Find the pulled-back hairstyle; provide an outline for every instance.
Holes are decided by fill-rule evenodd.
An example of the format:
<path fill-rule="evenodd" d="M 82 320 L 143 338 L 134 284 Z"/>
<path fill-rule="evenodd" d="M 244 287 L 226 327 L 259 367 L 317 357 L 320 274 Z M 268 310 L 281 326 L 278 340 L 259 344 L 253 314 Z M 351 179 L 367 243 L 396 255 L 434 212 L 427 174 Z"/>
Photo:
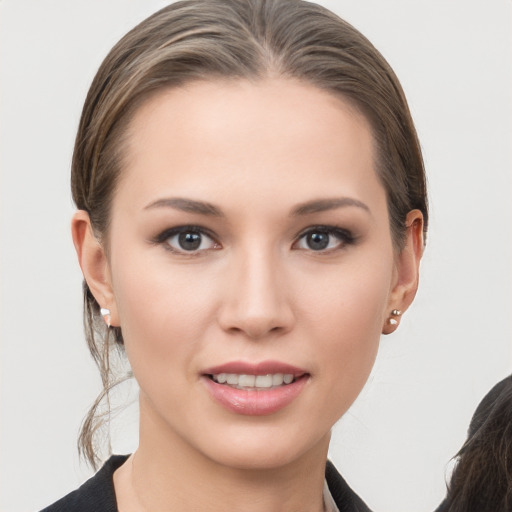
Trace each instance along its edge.
<path fill-rule="evenodd" d="M 72 165 L 72 194 L 77 207 L 88 212 L 95 235 L 108 251 L 108 231 L 112 198 L 122 169 L 124 142 L 127 125 L 141 104 L 159 91 L 199 80 L 244 79 L 255 81 L 269 77 L 289 78 L 311 84 L 349 102 L 366 116 L 372 128 L 375 147 L 377 173 L 386 191 L 392 237 L 397 251 L 403 247 L 406 232 L 405 219 L 409 210 L 418 209 L 423 213 L 425 234 L 428 222 L 425 176 L 420 147 L 404 94 L 394 73 L 383 57 L 364 36 L 350 25 L 323 7 L 302 0 L 185 0 L 167 6 L 138 25 L 118 42 L 101 65 L 87 95 L 76 139 Z M 105 419 L 99 412 L 100 403 L 119 379 L 111 368 L 110 351 L 123 347 L 121 328 L 106 328 L 101 318 L 98 304 L 84 282 L 85 311 L 84 315 L 86 335 L 90 350 L 101 371 L 104 390 L 89 412 L 83 424 L 79 442 L 80 451 L 95 466 L 99 462 L 93 436 Z"/>

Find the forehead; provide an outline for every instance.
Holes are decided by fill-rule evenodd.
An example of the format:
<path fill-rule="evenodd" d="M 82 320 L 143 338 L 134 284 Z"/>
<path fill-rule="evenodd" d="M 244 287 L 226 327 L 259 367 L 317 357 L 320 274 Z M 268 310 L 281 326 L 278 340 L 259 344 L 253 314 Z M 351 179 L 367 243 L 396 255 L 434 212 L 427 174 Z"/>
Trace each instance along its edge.
<path fill-rule="evenodd" d="M 181 192 L 191 195 L 211 194 L 221 185 L 243 193 L 248 190 L 264 193 L 278 188 L 299 196 L 319 194 L 323 196 L 333 187 L 339 187 L 341 178 L 345 179 L 346 192 L 358 196 L 364 188 L 381 189 L 375 170 L 373 140 L 370 127 L 365 117 L 345 100 L 311 85 L 288 79 L 269 79 L 256 82 L 242 80 L 198 82 L 181 87 L 162 91 L 144 103 L 135 114 L 129 126 L 120 189 L 127 188 L 142 201 L 158 194 L 160 188 L 182 187 Z M 296 197 L 299 202 L 310 197 Z"/>

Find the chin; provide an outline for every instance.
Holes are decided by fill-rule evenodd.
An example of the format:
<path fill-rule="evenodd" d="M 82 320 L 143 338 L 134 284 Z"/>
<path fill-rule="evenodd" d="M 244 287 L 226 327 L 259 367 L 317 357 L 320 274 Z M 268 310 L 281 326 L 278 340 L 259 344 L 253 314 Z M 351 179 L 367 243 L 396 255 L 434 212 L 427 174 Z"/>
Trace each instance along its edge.
<path fill-rule="evenodd" d="M 212 439 L 204 453 L 213 461 L 224 466 L 242 470 L 269 470 L 281 468 L 290 465 L 312 453 L 325 452 L 326 457 L 330 434 L 330 429 L 327 433 L 309 436 L 298 427 L 283 429 L 267 429 L 263 428 L 257 429 L 249 429 L 253 432 L 225 432 L 220 438 Z"/>

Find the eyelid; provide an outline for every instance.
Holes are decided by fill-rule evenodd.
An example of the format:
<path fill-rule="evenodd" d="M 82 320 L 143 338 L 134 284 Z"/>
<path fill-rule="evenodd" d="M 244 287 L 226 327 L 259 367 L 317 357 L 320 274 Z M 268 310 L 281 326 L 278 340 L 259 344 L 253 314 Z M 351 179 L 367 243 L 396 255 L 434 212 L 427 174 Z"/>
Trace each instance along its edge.
<path fill-rule="evenodd" d="M 163 245 L 165 249 L 177 254 L 191 257 L 199 255 L 207 251 L 221 249 L 221 245 L 218 241 L 216 235 L 206 228 L 196 225 L 182 225 L 169 228 L 164 230 L 150 241 L 156 245 Z M 205 249 L 201 249 L 194 251 L 179 250 L 166 242 L 171 238 L 182 233 L 188 233 L 186 232 L 197 233 L 212 240 L 216 247 Z"/>
<path fill-rule="evenodd" d="M 161 232 L 150 241 L 156 245 L 164 245 L 165 249 L 177 254 L 194 257 L 208 251 L 222 248 L 217 236 L 210 230 L 204 227 L 197 225 L 181 225 L 166 229 Z M 308 250 L 319 254 L 324 253 L 329 253 L 343 248 L 348 245 L 352 245 L 357 241 L 357 237 L 348 229 L 333 225 L 313 225 L 301 230 L 295 237 L 291 248 L 302 250 Z M 175 248 L 166 242 L 171 238 L 182 233 L 187 232 L 198 233 L 211 239 L 215 246 L 207 249 L 200 249 L 193 251 L 182 250 Z M 339 240 L 339 244 L 335 247 L 322 250 L 318 250 L 296 247 L 300 240 L 309 234 L 316 231 L 329 234 Z"/>
<path fill-rule="evenodd" d="M 302 239 L 310 233 L 319 232 L 326 233 L 337 238 L 340 243 L 337 247 L 316 251 L 312 249 L 297 249 L 300 250 L 308 250 L 317 254 L 334 252 L 347 246 L 348 245 L 352 245 L 357 241 L 357 237 L 349 230 L 338 226 L 328 225 L 314 225 L 302 230 L 296 237 L 292 247 L 294 246 Z"/>

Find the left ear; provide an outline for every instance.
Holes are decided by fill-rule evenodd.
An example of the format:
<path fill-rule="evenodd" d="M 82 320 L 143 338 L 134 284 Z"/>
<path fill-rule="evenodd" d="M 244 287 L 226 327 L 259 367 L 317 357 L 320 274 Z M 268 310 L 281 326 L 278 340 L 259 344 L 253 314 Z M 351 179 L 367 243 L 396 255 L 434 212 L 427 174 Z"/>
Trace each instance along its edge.
<path fill-rule="evenodd" d="M 424 247 L 423 234 L 423 214 L 418 210 L 411 210 L 406 217 L 406 237 L 405 244 L 401 251 L 396 255 L 395 272 L 395 282 L 389 297 L 388 306 L 388 315 L 385 319 L 382 331 L 383 334 L 389 334 L 395 331 L 398 326 L 401 314 L 406 311 L 411 304 L 416 294 L 419 280 L 419 266 Z"/>

